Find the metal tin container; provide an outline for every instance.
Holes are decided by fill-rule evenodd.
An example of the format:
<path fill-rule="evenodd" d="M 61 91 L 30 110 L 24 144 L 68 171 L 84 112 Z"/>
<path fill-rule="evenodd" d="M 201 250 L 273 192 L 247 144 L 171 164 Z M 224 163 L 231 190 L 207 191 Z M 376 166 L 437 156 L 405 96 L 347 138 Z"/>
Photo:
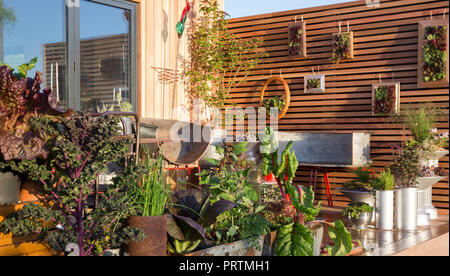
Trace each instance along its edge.
<path fill-rule="evenodd" d="M 376 191 L 375 217 L 376 225 L 376 229 L 387 230 L 392 230 L 394 226 L 394 191 Z"/>
<path fill-rule="evenodd" d="M 131 240 L 128 246 L 128 252 L 130 256 L 167 256 L 167 215 L 162 216 L 150 217 L 135 216 L 131 216 L 128 221 L 128 225 L 131 227 L 135 227 L 140 229 L 146 234 L 146 238 L 142 241 L 138 242 L 132 241 Z"/>
<path fill-rule="evenodd" d="M 350 222 L 353 226 L 355 228 L 358 230 L 363 230 L 371 223 L 372 219 L 372 213 L 368 213 L 364 212 L 366 213 L 360 213 L 358 217 L 359 218 L 355 218 L 350 215 L 348 215 Z"/>
<path fill-rule="evenodd" d="M 0 205 L 3 204 L 8 204 L 15 203 L 19 201 L 20 189 L 21 182 L 18 176 L 15 175 L 9 172 L 7 173 L 1 173 L 0 171 Z"/>
<path fill-rule="evenodd" d="M 417 193 L 418 189 L 416 188 L 401 188 L 395 192 L 395 228 L 402 230 L 417 230 L 417 204 L 418 197 Z"/>

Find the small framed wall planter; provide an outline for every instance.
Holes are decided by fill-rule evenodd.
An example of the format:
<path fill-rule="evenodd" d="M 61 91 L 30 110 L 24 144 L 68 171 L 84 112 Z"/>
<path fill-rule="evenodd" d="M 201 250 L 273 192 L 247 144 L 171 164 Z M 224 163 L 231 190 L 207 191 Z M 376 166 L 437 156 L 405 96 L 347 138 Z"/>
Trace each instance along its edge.
<path fill-rule="evenodd" d="M 307 22 L 303 21 L 302 22 L 298 22 L 292 23 L 288 25 L 289 35 L 288 47 L 289 49 L 289 56 L 293 58 L 306 58 L 307 56 L 306 32 L 306 23 Z"/>
<path fill-rule="evenodd" d="M 324 93 L 325 91 L 325 75 L 310 75 L 304 77 L 304 84 L 305 88 L 304 89 L 305 93 Z"/>
<path fill-rule="evenodd" d="M 331 61 L 336 64 L 338 64 L 345 60 L 354 58 L 354 47 L 353 42 L 354 38 L 352 30 L 347 32 L 341 32 L 333 34 L 332 54 Z"/>
<path fill-rule="evenodd" d="M 400 113 L 400 82 L 396 82 L 394 83 L 378 83 L 372 85 L 372 115 L 377 116 L 386 116 L 398 114 Z"/>
<path fill-rule="evenodd" d="M 424 21 L 419 23 L 418 73 L 418 87 L 422 88 L 445 87 L 449 87 L 449 61 L 448 57 L 449 53 L 449 25 L 448 21 L 441 19 L 443 20 L 432 20 Z"/>

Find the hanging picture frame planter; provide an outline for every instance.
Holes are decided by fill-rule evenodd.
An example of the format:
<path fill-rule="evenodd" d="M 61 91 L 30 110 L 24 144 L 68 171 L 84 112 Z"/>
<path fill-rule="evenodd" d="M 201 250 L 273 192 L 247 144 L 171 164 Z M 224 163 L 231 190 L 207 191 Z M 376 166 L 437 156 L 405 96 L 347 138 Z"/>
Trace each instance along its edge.
<path fill-rule="evenodd" d="M 418 68 L 418 88 L 449 87 L 449 24 L 447 20 L 441 19 L 436 20 L 430 20 L 419 22 Z"/>
<path fill-rule="evenodd" d="M 280 76 L 273 76 L 268 79 L 264 85 L 262 90 L 260 94 L 260 107 L 273 107 L 278 108 L 279 113 L 278 120 L 281 120 L 286 114 L 289 108 L 290 102 L 290 89 L 288 84 L 286 80 Z M 274 82 L 278 82 L 282 84 L 284 88 L 284 95 L 280 97 L 277 96 L 272 98 L 266 97 L 265 101 L 265 92 L 269 85 Z M 270 116 L 270 110 L 269 113 Z"/>
<path fill-rule="evenodd" d="M 348 21 L 347 24 L 347 32 L 341 32 L 341 22 L 339 22 L 339 32 L 332 35 L 333 40 L 332 41 L 332 57 L 329 59 L 336 64 L 340 64 L 344 60 L 350 59 L 354 58 L 354 35 L 352 31 L 350 31 L 350 26 Z"/>
<path fill-rule="evenodd" d="M 292 23 L 288 25 L 289 35 L 288 47 L 289 49 L 289 56 L 293 58 L 306 58 L 307 56 L 306 32 L 306 22 L 304 21 L 300 21 L 302 22 L 298 22 Z"/>
<path fill-rule="evenodd" d="M 384 83 L 380 82 L 372 85 L 372 115 L 377 116 L 386 116 L 398 114 L 400 113 L 400 82 Z"/>
<path fill-rule="evenodd" d="M 325 91 L 325 75 L 310 75 L 304 77 L 304 89 L 305 93 L 324 93 Z"/>

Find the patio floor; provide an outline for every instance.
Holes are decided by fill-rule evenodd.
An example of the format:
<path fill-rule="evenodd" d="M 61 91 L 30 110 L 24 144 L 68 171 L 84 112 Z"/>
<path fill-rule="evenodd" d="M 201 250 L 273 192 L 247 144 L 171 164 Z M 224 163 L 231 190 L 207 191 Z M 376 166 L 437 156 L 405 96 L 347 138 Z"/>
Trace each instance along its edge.
<path fill-rule="evenodd" d="M 394 230 L 388 231 L 375 229 L 374 225 L 370 225 L 367 230 L 357 231 L 351 228 L 349 221 L 341 216 L 342 208 L 335 208 L 323 207 L 322 212 L 319 216 L 331 222 L 339 219 L 343 220 L 344 224 L 351 230 L 352 237 L 361 241 L 364 251 L 359 255 L 366 256 L 449 256 L 449 215 L 439 215 L 438 219 L 432 221 L 430 226 L 421 226 L 415 231 Z M 326 234 L 323 242 L 328 242 L 329 238 Z M 328 233 L 327 228 L 324 233 Z"/>

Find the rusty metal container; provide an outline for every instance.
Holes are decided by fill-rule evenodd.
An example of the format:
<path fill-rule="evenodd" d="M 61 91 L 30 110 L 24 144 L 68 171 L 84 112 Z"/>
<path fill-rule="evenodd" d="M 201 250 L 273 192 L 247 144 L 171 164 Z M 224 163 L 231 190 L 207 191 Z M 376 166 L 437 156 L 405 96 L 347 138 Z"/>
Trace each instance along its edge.
<path fill-rule="evenodd" d="M 146 237 L 143 241 L 139 242 L 130 241 L 128 248 L 128 252 L 130 256 L 167 256 L 167 215 L 162 216 L 150 217 L 135 216 L 131 216 L 128 220 L 128 225 L 131 227 L 135 227 L 140 229 L 146 233 Z"/>
<path fill-rule="evenodd" d="M 266 236 L 264 235 L 258 238 L 256 247 L 249 239 L 238 241 L 231 243 L 217 246 L 187 254 L 184 256 L 245 256 L 263 256 L 263 249 Z"/>

